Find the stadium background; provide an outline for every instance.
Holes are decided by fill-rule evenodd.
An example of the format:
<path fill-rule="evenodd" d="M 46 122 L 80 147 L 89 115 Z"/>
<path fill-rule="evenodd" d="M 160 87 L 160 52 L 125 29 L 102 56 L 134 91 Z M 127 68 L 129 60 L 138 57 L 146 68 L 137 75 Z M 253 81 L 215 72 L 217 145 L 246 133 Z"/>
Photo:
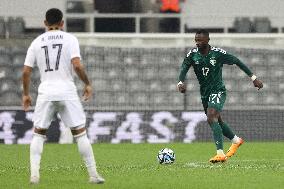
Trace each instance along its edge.
<path fill-rule="evenodd" d="M 29 0 L 1 0 L 0 5 L 0 128 L 0 142 L 7 144 L 19 143 L 25 144 L 30 142 L 32 134 L 32 111 L 26 113 L 21 110 L 21 73 L 27 48 L 34 37 L 45 30 L 42 26 L 44 13 L 48 8 L 55 7 L 61 8 L 65 12 L 66 30 L 75 34 L 79 39 L 81 47 L 82 58 L 94 87 L 94 95 L 92 101 L 84 104 L 87 115 L 88 134 L 93 143 L 102 142 L 120 143 L 129 141 L 134 143 L 147 142 L 152 143 L 211 141 L 211 134 L 200 101 L 199 86 L 192 70 L 188 74 L 188 79 L 187 83 L 188 91 L 185 95 L 178 93 L 176 89 L 177 78 L 182 60 L 190 48 L 194 47 L 194 32 L 198 28 L 207 28 L 211 33 L 211 45 L 220 47 L 235 55 L 245 62 L 265 84 L 263 90 L 257 91 L 253 86 L 249 78 L 235 66 L 225 66 L 223 70 L 223 76 L 228 92 L 227 98 L 223 114 L 226 121 L 243 137 L 249 141 L 283 141 L 284 135 L 284 128 L 283 124 L 284 116 L 284 64 L 284 37 L 283 33 L 284 2 L 279 0 L 272 4 L 267 1 L 238 1 L 238 7 L 234 1 L 185 1 L 180 14 L 166 15 L 158 13 L 158 5 L 150 1 L 125 1 L 124 8 L 119 6 L 119 1 L 104 1 L 114 5 L 106 8 L 103 1 L 41 1 L 33 1 L 32 6 Z M 72 136 L 57 116 L 49 129 L 48 142 L 72 143 Z M 169 16 L 180 18 L 180 30 L 176 33 L 159 33 L 159 21 Z M 37 69 L 33 69 L 31 93 L 35 104 L 37 87 L 39 83 L 39 76 Z M 223 13 L 216 8 L 224 5 L 228 8 Z M 80 94 L 83 85 L 76 78 Z M 119 23 L 116 27 L 112 27 L 115 23 Z M 208 8 L 202 8 L 206 4 Z"/>

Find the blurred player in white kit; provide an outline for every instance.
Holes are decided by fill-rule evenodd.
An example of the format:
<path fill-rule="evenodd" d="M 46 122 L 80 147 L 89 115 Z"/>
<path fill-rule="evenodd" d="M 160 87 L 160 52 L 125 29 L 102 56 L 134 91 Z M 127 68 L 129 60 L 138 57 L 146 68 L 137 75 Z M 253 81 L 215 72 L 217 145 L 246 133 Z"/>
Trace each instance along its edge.
<path fill-rule="evenodd" d="M 78 96 L 76 87 L 72 78 L 75 72 L 85 85 L 83 93 L 83 100 L 89 100 L 92 95 L 92 88 L 80 59 L 81 59 L 79 45 L 77 38 L 69 33 L 62 31 L 64 23 L 62 19 L 64 14 L 58 9 L 52 8 L 46 12 L 44 24 L 47 28 L 46 32 L 36 38 L 31 44 L 27 52 L 23 72 L 23 95 L 22 99 L 24 111 L 27 111 L 31 104 L 31 98 L 29 94 L 30 78 L 32 70 L 36 62 L 39 69 L 41 78 L 41 82 L 38 89 L 38 94 L 34 114 L 34 131 L 33 138 L 30 145 L 30 163 L 31 173 L 30 182 L 33 184 L 39 183 L 40 175 L 39 173 L 41 156 L 43 149 L 43 144 L 46 137 L 46 133 L 55 114 L 58 113 L 66 126 L 70 128 L 73 135 L 77 143 L 79 151 L 86 165 L 89 175 L 89 182 L 99 184 L 105 181 L 97 172 L 96 164 L 90 142 L 87 136 L 85 127 L 86 117 L 82 105 Z"/>

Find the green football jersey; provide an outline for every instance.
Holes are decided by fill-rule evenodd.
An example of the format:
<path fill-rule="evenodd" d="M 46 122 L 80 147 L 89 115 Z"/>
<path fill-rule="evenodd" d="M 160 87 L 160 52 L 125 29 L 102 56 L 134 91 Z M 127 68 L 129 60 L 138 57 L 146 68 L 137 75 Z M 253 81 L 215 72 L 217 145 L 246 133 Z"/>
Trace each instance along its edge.
<path fill-rule="evenodd" d="M 198 48 L 191 49 L 183 61 L 179 77 L 179 81 L 185 82 L 184 81 L 187 73 L 190 67 L 192 66 L 199 82 L 200 88 L 201 98 L 208 98 L 210 94 L 215 92 L 222 91 L 226 90 L 223 82 L 222 75 L 222 69 L 224 64 L 232 65 L 235 64 L 241 68 L 249 77 L 253 75 L 249 68 L 240 61 L 239 59 L 232 55 L 227 53 L 226 51 L 220 48 L 210 46 L 209 54 L 203 56 L 198 50 Z"/>

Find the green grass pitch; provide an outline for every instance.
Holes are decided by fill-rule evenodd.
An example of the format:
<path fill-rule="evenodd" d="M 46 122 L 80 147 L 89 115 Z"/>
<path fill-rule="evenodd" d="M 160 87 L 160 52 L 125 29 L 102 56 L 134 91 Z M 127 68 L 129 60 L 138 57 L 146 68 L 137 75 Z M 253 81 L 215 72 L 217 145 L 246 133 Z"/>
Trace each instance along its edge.
<path fill-rule="evenodd" d="M 33 186 L 29 184 L 29 145 L 0 145 L 0 188 L 5 189 L 41 188 L 56 189 L 84 189 L 92 188 L 129 189 L 144 189 L 148 188 L 159 189 L 180 189 L 184 188 L 197 189 L 213 189 L 217 188 L 238 189 L 265 189 L 269 188 L 276 189 L 284 188 L 284 142 L 276 142 L 254 143 L 246 142 L 240 149 L 237 154 L 230 159 L 226 163 L 213 165 L 208 163 L 208 159 L 215 154 L 215 147 L 213 143 L 199 143 L 185 144 L 181 143 L 161 144 L 95 144 L 93 147 L 99 171 L 106 180 L 106 183 L 102 185 L 93 185 L 88 183 L 88 178 L 87 173 L 75 144 L 71 145 L 45 144 L 42 158 L 41 169 L 41 180 L 40 184 Z M 170 165 L 162 165 L 158 164 L 156 157 L 158 151 L 164 147 L 168 147 L 174 150 L 176 154 L 176 160 L 174 164 Z M 229 142 L 225 144 L 226 150 L 229 146 Z"/>

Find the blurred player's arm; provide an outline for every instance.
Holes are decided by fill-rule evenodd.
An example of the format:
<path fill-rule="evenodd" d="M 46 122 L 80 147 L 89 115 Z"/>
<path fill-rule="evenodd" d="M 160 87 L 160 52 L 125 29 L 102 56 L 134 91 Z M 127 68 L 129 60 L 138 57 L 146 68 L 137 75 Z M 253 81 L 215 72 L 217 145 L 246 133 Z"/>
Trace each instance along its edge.
<path fill-rule="evenodd" d="M 86 101 L 90 99 L 92 95 L 92 87 L 90 83 L 86 73 L 83 65 L 81 64 L 80 59 L 79 57 L 73 57 L 71 61 L 74 69 L 79 78 L 83 81 L 85 85 L 83 93 L 83 100 Z"/>
<path fill-rule="evenodd" d="M 223 64 L 233 65 L 234 64 L 236 65 L 244 72 L 250 77 L 253 82 L 254 86 L 258 88 L 259 89 L 263 88 L 263 84 L 252 72 L 245 64 L 236 57 L 230 54 L 225 54 L 223 60 Z"/>
<path fill-rule="evenodd" d="M 24 112 L 25 110 L 26 112 L 29 108 L 31 104 L 31 98 L 29 94 L 30 82 L 31 75 L 32 71 L 32 67 L 26 66 L 24 66 L 22 76 L 23 92 L 22 100 Z"/>
<path fill-rule="evenodd" d="M 191 62 L 189 57 L 186 57 L 183 62 L 181 68 L 178 80 L 179 80 L 178 85 L 177 83 L 177 87 L 179 91 L 179 92 L 184 93 L 186 92 L 186 85 L 184 83 L 186 76 L 187 73 L 191 65 Z"/>
<path fill-rule="evenodd" d="M 32 43 L 28 49 L 24 64 L 24 66 L 22 74 L 23 93 L 22 98 L 22 103 L 24 111 L 28 111 L 32 101 L 30 94 L 29 96 L 30 81 L 32 70 L 33 67 L 35 63 L 35 52 L 33 46 L 34 48 L 34 42 L 32 42 Z"/>

